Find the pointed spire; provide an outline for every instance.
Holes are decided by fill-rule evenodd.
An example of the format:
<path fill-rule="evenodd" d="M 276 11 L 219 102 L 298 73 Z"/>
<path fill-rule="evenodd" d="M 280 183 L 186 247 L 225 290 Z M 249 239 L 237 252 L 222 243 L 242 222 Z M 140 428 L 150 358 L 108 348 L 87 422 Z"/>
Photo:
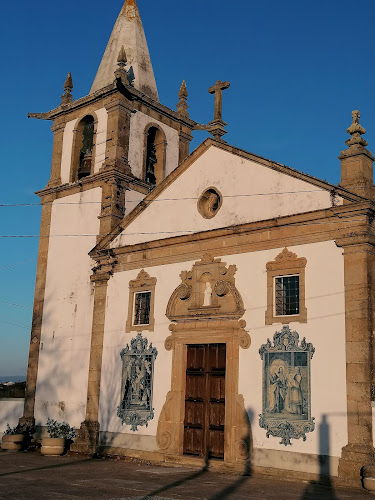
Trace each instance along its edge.
<path fill-rule="evenodd" d="M 61 97 L 62 104 L 68 104 L 74 100 L 73 95 L 72 97 L 73 84 L 71 72 L 69 72 L 64 83 L 64 93 Z"/>
<path fill-rule="evenodd" d="M 113 83 L 115 70 L 118 66 L 126 61 L 129 74 L 134 74 L 134 87 L 153 99 L 158 101 L 158 94 L 154 75 L 145 35 L 136 0 L 125 0 L 124 4 L 115 24 L 90 92 L 91 94 Z M 122 56 L 120 61 L 119 59 L 123 48 L 125 55 L 125 60 Z"/>
<path fill-rule="evenodd" d="M 122 46 L 119 53 L 117 60 L 118 66 L 122 67 L 123 69 L 126 65 L 127 61 L 125 50 L 123 44 Z"/>
<path fill-rule="evenodd" d="M 186 100 L 188 96 L 188 94 L 185 80 L 183 80 L 179 91 L 178 96 L 180 99 L 184 99 Z"/>
<path fill-rule="evenodd" d="M 69 72 L 66 78 L 64 85 L 64 90 L 67 91 L 71 92 L 73 89 L 73 84 L 71 72 Z"/>
<path fill-rule="evenodd" d="M 177 105 L 177 112 L 184 116 L 189 117 L 188 109 L 189 107 L 187 103 L 188 94 L 185 80 L 183 80 L 178 94 L 179 100 L 179 101 Z"/>

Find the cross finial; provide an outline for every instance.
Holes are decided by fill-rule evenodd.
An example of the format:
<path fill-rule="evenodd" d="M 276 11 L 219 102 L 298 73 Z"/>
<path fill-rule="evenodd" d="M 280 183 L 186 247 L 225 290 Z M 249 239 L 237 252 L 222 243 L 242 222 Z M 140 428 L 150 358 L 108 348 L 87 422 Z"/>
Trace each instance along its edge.
<path fill-rule="evenodd" d="M 188 94 L 185 80 L 183 80 L 178 94 L 179 100 L 179 101 L 177 105 L 177 112 L 184 116 L 189 117 L 188 109 L 189 107 L 187 103 Z"/>
<path fill-rule="evenodd" d="M 71 72 L 69 72 L 64 83 L 64 93 L 61 97 L 62 104 L 68 104 L 74 100 L 73 95 L 72 97 L 73 84 Z"/>
<path fill-rule="evenodd" d="M 224 128 L 226 123 L 222 121 L 222 92 L 230 87 L 230 83 L 225 81 L 225 82 L 218 80 L 215 85 L 209 88 L 208 92 L 211 94 L 215 94 L 215 103 L 214 120 L 210 124 L 210 132 L 214 137 L 214 138 L 219 140 L 226 132 Z"/>

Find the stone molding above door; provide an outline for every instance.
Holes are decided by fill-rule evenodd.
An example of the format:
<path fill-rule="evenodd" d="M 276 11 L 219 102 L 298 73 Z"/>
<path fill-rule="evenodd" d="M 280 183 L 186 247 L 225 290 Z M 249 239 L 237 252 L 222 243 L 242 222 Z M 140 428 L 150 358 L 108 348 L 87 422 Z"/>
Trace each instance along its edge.
<path fill-rule="evenodd" d="M 216 259 L 206 253 L 201 260 L 196 262 L 190 271 L 183 271 L 180 275 L 181 283 L 172 294 L 167 306 L 166 315 L 172 321 L 178 322 L 191 319 L 213 319 L 219 317 L 224 317 L 234 319 L 238 319 L 242 317 L 244 313 L 244 306 L 242 298 L 235 285 L 235 274 L 237 270 L 235 265 L 227 266 L 220 258 Z"/>
<path fill-rule="evenodd" d="M 172 364 L 171 389 L 168 393 L 158 421 L 157 443 L 161 451 L 167 455 L 177 457 L 183 455 L 183 444 L 186 380 L 187 344 L 203 344 L 226 343 L 226 384 L 225 401 L 224 464 L 245 463 L 249 458 L 249 444 L 251 440 L 251 430 L 243 396 L 238 393 L 239 369 L 239 347 L 246 349 L 250 347 L 251 341 L 249 333 L 245 330 L 246 322 L 240 319 L 245 312 L 241 296 L 235 285 L 236 265 L 227 266 L 224 262 L 209 255 L 204 255 L 202 259 L 196 262 L 190 271 L 183 271 L 180 276 L 182 283 L 174 290 L 168 303 L 166 315 L 173 322 L 169 327 L 171 334 L 165 341 L 165 349 L 172 352 L 173 357 Z"/>

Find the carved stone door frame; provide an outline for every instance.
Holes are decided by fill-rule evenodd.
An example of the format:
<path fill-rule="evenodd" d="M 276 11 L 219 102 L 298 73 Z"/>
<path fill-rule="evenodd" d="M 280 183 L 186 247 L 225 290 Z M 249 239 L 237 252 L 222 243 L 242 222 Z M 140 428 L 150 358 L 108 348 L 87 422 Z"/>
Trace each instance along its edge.
<path fill-rule="evenodd" d="M 169 456 L 183 456 L 183 443 L 184 427 L 186 380 L 187 344 L 211 344 L 222 343 L 226 344 L 225 414 L 224 445 L 224 463 L 242 462 L 248 458 L 248 447 L 249 425 L 246 418 L 246 412 L 243 395 L 238 394 L 239 366 L 239 347 L 246 348 L 250 347 L 250 335 L 243 329 L 246 324 L 244 320 L 216 320 L 203 322 L 199 321 L 193 324 L 189 322 L 169 326 L 173 334 L 165 340 L 165 346 L 167 350 L 173 350 L 171 391 L 167 395 L 158 423 L 157 442 L 160 449 Z"/>

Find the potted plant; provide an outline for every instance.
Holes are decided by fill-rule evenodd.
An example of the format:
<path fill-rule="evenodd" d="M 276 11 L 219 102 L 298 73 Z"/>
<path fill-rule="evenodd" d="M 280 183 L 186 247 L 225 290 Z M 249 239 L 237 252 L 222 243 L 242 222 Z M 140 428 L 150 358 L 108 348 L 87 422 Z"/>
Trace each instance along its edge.
<path fill-rule="evenodd" d="M 42 438 L 42 442 L 41 453 L 44 455 L 55 456 L 62 455 L 72 440 L 76 435 L 75 428 L 70 426 L 67 422 L 60 423 L 55 420 L 48 418 L 47 423 L 47 430 L 50 437 Z"/>
<path fill-rule="evenodd" d="M 11 428 L 8 423 L 6 430 L 2 438 L 1 448 L 5 450 L 12 451 L 18 451 L 22 449 L 25 440 L 25 436 L 23 432 L 25 430 L 19 424 L 16 426 Z"/>

